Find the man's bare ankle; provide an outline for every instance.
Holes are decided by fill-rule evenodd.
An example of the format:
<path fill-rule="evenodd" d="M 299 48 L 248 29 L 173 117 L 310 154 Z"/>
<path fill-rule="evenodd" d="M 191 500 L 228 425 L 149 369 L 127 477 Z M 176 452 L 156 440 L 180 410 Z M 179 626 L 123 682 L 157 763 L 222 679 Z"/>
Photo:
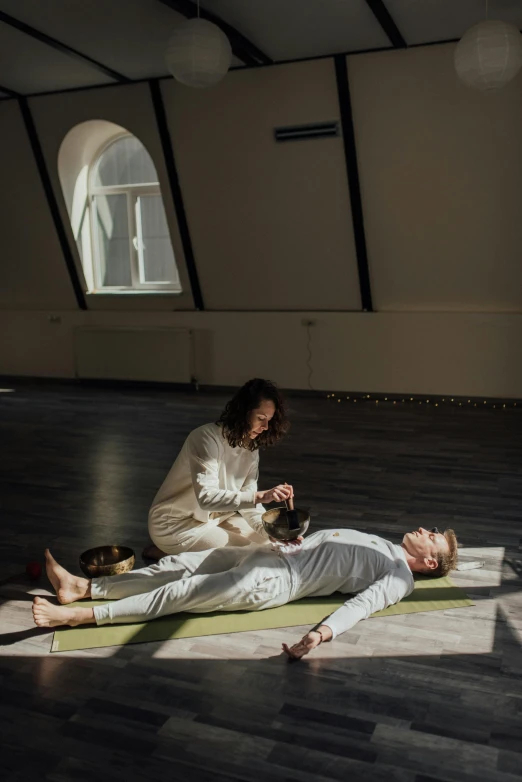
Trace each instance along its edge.
<path fill-rule="evenodd" d="M 75 609 L 71 609 L 71 615 L 69 621 L 70 626 L 75 627 L 80 625 L 85 624 L 93 623 L 94 617 L 94 613 L 93 609 L 81 608 L 77 608 Z"/>

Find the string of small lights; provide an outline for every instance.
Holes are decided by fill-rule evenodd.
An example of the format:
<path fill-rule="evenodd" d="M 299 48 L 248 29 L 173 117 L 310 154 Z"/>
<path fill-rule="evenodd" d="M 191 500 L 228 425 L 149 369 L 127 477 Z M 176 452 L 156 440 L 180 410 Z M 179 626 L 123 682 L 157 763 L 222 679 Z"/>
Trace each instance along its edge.
<path fill-rule="evenodd" d="M 398 406 L 405 405 L 429 405 L 433 407 L 463 407 L 503 409 L 517 408 L 517 403 L 516 401 L 485 400 L 469 398 L 446 397 L 433 399 L 408 396 L 380 396 L 375 394 L 349 395 L 342 395 L 338 393 L 331 393 L 326 396 L 327 400 L 339 403 L 343 402 L 356 403 L 372 403 L 376 405 L 385 404 Z M 519 403 L 518 407 L 522 410 L 522 403 Z"/>

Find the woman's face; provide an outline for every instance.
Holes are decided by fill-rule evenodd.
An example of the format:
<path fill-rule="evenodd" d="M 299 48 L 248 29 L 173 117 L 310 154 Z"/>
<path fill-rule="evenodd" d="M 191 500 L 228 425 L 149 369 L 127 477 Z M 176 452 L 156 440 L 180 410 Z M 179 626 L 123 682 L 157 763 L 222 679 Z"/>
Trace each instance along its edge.
<path fill-rule="evenodd" d="M 251 439 L 255 439 L 257 437 L 269 428 L 269 424 L 275 413 L 275 404 L 270 400 L 262 400 L 257 408 L 251 411 L 249 423 L 250 425 L 249 435 Z"/>

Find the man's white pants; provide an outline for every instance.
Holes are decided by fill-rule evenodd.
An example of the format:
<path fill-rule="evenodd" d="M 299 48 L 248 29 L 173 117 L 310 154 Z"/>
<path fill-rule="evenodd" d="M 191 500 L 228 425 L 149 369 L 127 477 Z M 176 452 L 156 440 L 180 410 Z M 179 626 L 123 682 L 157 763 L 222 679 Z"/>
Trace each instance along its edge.
<path fill-rule="evenodd" d="M 260 610 L 285 604 L 291 600 L 295 591 L 291 570 L 285 559 L 272 550 L 263 547 L 250 552 L 243 548 L 229 548 L 198 552 L 188 552 L 178 555 L 164 557 L 155 565 L 116 576 L 91 580 L 91 594 L 93 599 L 107 599 L 113 602 L 93 608 L 97 625 L 142 622 L 178 612 L 203 613 L 217 611 Z"/>

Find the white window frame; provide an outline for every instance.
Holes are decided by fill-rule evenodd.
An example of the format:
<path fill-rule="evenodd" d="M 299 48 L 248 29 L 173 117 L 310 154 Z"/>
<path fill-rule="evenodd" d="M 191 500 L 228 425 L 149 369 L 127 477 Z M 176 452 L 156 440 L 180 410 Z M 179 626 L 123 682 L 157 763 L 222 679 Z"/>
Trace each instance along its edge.
<path fill-rule="evenodd" d="M 152 291 L 157 292 L 182 293 L 181 282 L 163 282 L 159 281 L 147 282 L 141 281 L 144 274 L 143 243 L 141 236 L 141 222 L 138 218 L 139 211 L 138 207 L 139 199 L 148 196 L 158 196 L 162 198 L 159 182 L 111 186 L 94 186 L 93 181 L 97 167 L 102 157 L 111 145 L 124 138 L 132 138 L 131 134 L 122 134 L 112 138 L 99 149 L 91 164 L 89 173 L 87 201 L 89 205 L 92 272 L 94 287 L 93 293 L 142 292 Z M 101 261 L 99 250 L 99 226 L 97 214 L 96 197 L 109 195 L 125 195 L 127 204 L 127 218 L 129 234 L 129 257 L 132 286 L 113 286 L 103 285 L 100 276 Z M 85 218 L 87 204 L 81 219 L 80 224 Z M 177 268 L 175 254 L 174 259 Z"/>

